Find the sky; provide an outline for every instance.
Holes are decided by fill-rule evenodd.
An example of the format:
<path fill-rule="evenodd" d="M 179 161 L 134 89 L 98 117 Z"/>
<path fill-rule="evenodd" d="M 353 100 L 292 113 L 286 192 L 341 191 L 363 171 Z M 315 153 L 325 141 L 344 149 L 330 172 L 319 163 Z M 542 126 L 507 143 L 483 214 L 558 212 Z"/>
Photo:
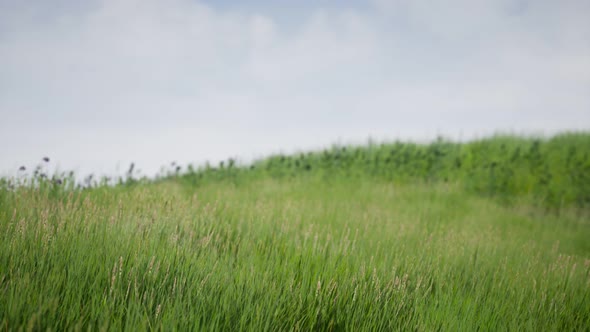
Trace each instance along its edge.
<path fill-rule="evenodd" d="M 153 175 L 173 161 L 183 165 L 234 158 L 244 163 L 275 153 L 288 153 L 340 144 L 362 144 L 370 138 L 377 141 L 406 140 L 425 141 L 441 136 L 456 140 L 467 140 L 499 133 L 546 135 L 590 128 L 590 0 L 440 0 L 306 1 L 78 0 L 0 0 L 0 175 L 13 175 L 22 164 L 30 169 L 48 155 L 54 168 L 85 174 L 122 174 L 133 161 L 144 175 Z"/>

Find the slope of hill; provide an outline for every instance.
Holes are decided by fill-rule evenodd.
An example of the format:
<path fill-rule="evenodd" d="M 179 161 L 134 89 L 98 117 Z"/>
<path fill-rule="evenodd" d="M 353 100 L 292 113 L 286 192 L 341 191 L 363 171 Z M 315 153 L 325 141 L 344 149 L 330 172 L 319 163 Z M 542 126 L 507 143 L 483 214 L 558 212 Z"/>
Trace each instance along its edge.
<path fill-rule="evenodd" d="M 590 219 L 589 206 L 590 134 L 565 134 L 547 140 L 512 137 L 499 137 L 463 144 L 440 141 L 427 145 L 395 143 L 362 147 L 335 147 L 329 150 L 290 156 L 274 156 L 243 167 L 229 161 L 220 166 L 189 170 L 157 180 L 133 180 L 132 174 L 118 186 L 98 185 L 77 189 L 72 178 L 36 178 L 13 187 L 13 180 L 4 179 L 0 191 L 0 330 L 90 329 L 265 330 L 584 330 L 590 327 Z"/>

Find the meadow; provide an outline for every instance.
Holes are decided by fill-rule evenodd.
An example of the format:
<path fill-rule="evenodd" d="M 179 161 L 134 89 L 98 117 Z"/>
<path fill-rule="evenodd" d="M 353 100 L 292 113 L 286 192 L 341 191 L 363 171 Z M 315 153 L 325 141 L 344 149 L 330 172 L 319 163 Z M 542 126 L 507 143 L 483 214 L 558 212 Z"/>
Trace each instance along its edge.
<path fill-rule="evenodd" d="M 473 330 L 583 331 L 590 329 L 590 133 L 567 133 L 548 138 L 499 136 L 463 143 L 440 140 L 427 144 L 403 142 L 346 146 L 289 155 L 275 155 L 244 166 L 232 159 L 214 165 L 173 167 L 156 179 L 137 178 L 132 169 L 114 185 L 100 179 L 78 183 L 71 174 L 42 174 L 42 166 L 31 176 L 0 180 L 0 330 L 248 330 L 252 331 Z"/>

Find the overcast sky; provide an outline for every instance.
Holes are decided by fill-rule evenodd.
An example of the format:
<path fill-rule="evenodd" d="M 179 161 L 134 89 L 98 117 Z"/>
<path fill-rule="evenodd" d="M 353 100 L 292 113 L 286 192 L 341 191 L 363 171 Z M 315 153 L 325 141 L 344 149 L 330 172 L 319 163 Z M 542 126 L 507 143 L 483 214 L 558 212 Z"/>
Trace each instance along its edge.
<path fill-rule="evenodd" d="M 363 143 L 370 137 L 379 140 L 407 139 L 422 140 L 442 135 L 455 139 L 477 138 L 496 132 L 551 134 L 563 130 L 590 130 L 590 0 L 427 0 L 323 1 L 69 0 L 0 0 L 0 174 L 13 174 L 20 165 L 33 166 L 45 155 L 62 169 L 102 173 L 123 172 L 133 160 L 145 174 L 154 174 L 163 164 L 214 161 L 235 157 L 245 161 L 272 153 L 329 146 L 333 143 Z"/>

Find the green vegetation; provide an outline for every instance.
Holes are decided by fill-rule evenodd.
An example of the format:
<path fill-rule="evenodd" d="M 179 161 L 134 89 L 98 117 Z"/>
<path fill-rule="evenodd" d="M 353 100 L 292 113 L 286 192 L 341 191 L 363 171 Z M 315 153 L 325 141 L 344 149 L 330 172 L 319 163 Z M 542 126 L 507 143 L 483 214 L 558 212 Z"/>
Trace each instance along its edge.
<path fill-rule="evenodd" d="M 237 168 L 232 159 L 214 168 L 209 166 L 195 170 L 191 167 L 184 178 L 194 185 L 212 181 L 227 180 L 237 182 L 246 179 L 271 177 L 277 179 L 291 178 L 302 176 L 326 179 L 343 178 L 347 180 L 371 179 L 399 183 L 417 183 L 460 182 L 468 191 L 497 197 L 506 202 L 524 199 L 541 207 L 557 210 L 565 206 L 590 208 L 590 133 L 566 133 L 549 139 L 500 136 L 462 144 L 449 142 L 441 139 L 427 145 L 400 142 L 356 147 L 336 146 L 329 150 L 305 153 L 290 156 L 278 155 L 259 161 L 248 167 Z"/>
<path fill-rule="evenodd" d="M 116 187 L 89 181 L 87 188 L 77 188 L 72 178 L 1 179 L 0 188 L 0 330 L 174 329 L 179 330 L 479 330 L 586 330 L 590 328 L 590 134 L 567 134 L 548 139 L 499 137 L 463 144 L 440 141 L 427 145 L 397 143 L 362 147 L 335 147 L 326 151 L 289 156 L 274 156 L 244 167 L 229 161 L 217 167 L 172 171 L 169 176 L 152 181 L 134 179 L 132 172 Z"/>

